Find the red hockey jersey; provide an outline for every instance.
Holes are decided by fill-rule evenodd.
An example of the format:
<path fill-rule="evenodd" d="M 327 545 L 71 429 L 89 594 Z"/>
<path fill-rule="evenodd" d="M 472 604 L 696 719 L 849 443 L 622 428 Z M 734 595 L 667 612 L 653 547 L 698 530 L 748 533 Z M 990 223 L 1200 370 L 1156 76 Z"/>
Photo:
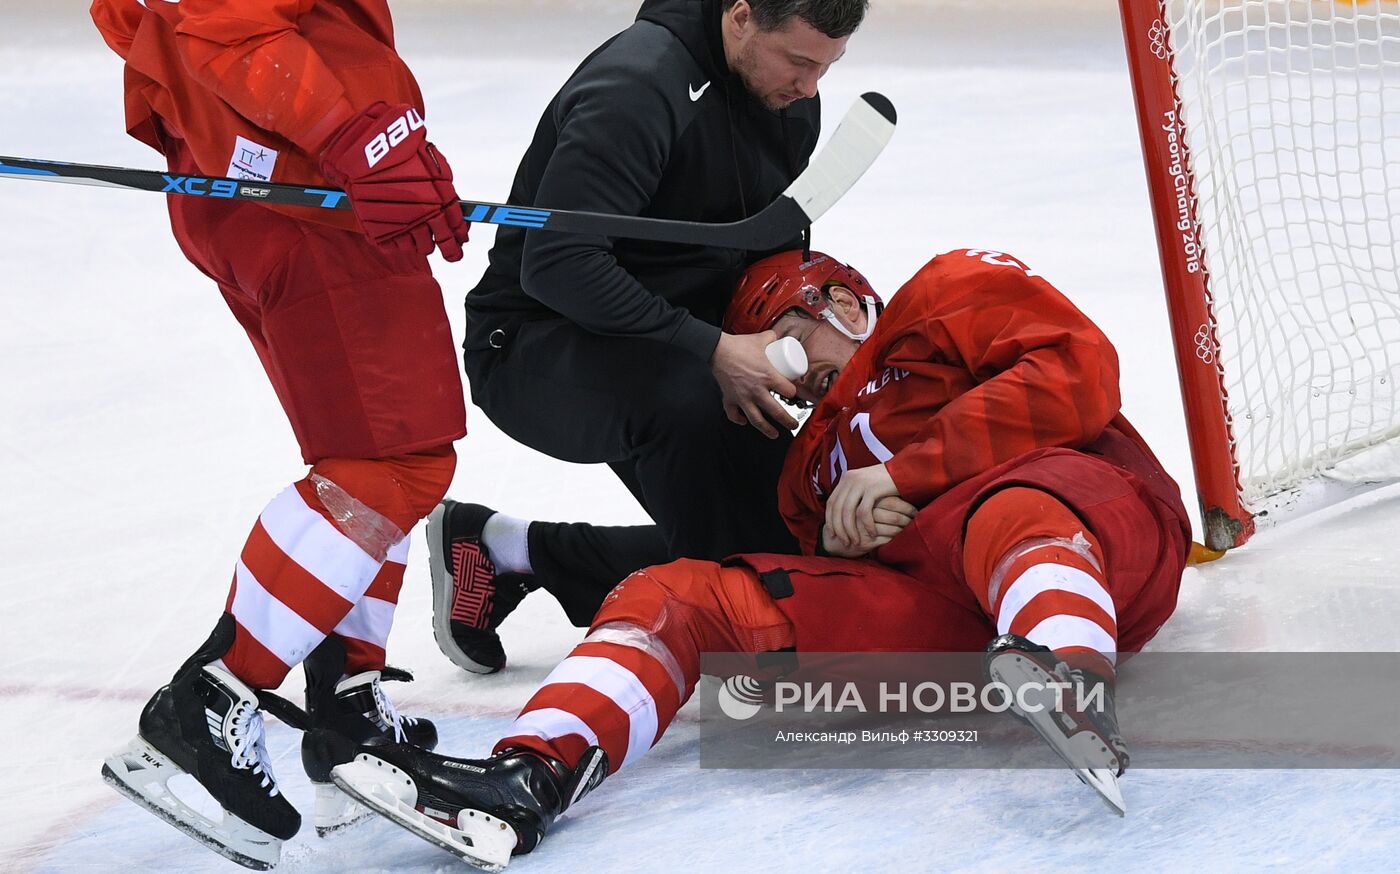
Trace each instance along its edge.
<path fill-rule="evenodd" d="M 129 134 L 165 153 L 164 137 L 179 137 L 203 174 L 324 186 L 317 164 L 322 145 L 353 115 L 377 100 L 424 107 L 416 81 L 395 50 L 392 23 L 386 0 L 105 0 L 93 0 L 90 14 L 109 46 L 125 60 L 126 123 Z M 357 226 L 352 213 L 283 207 L 288 214 L 348 228 Z"/>
<path fill-rule="evenodd" d="M 895 294 L 870 338 L 864 342 L 813 413 L 788 453 L 778 495 L 783 516 L 806 552 L 814 551 L 823 521 L 825 501 L 845 471 L 885 463 L 901 497 L 920 508 L 951 487 L 998 464 L 1040 447 L 1084 447 L 1113 427 L 1142 447 L 1146 461 L 1156 462 L 1131 426 L 1121 418 L 1117 353 L 1100 330 L 1051 285 L 1015 258 L 988 250 L 959 250 L 935 257 Z"/>

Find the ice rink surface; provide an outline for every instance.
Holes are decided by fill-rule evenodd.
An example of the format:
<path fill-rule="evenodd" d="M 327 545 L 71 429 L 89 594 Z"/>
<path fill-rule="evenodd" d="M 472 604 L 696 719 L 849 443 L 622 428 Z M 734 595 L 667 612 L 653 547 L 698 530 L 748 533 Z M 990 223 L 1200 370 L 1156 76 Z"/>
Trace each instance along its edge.
<path fill-rule="evenodd" d="M 303 473 L 293 439 L 250 348 L 213 287 L 183 260 L 169 234 L 162 200 L 154 195 L 0 180 L 0 253 L 5 303 L 0 325 L 0 591 L 5 595 L 1 639 L 0 870 L 25 872 L 238 870 L 114 794 L 98 777 L 99 761 L 133 734 L 140 705 L 206 635 L 224 603 L 231 566 L 253 519 L 272 495 Z M 969 245 L 1014 253 L 1052 281 L 1102 325 L 1121 351 L 1125 411 L 1188 489 L 1190 473 L 1116 4 L 1062 0 L 967 2 L 877 0 L 869 21 L 823 84 L 828 129 L 858 92 L 881 90 L 900 108 L 900 127 L 887 154 L 815 230 L 815 244 L 859 266 L 881 290 L 893 291 L 933 254 Z M 700 771 L 696 749 L 699 713 L 690 706 L 656 750 L 569 812 L 538 851 L 510 866 L 523 874 L 574 871 L 1392 871 L 1400 834 L 1400 773 L 1392 771 L 1132 771 L 1124 781 L 1129 817 L 1114 819 L 1066 771 Z M 1400 635 L 1400 496 L 1394 492 L 1262 536 L 1244 551 L 1185 577 L 1179 611 L 1151 646 L 1159 650 L 1393 650 Z M 633 18 L 633 2 L 396 2 L 401 48 L 426 90 L 431 135 L 452 162 L 462 194 L 501 201 L 541 109 L 578 59 Z M 123 135 L 119 61 L 100 41 L 80 0 L 36 4 L 0 0 L 0 154 L 158 168 L 158 156 Z M 392 691 L 401 710 L 437 719 L 446 751 L 480 755 L 579 634 L 542 595 L 532 596 L 502 629 L 510 664 L 499 676 L 468 679 L 441 657 L 431 639 L 425 551 L 418 533 L 389 654 L 419 680 Z M 606 469 L 563 465 L 512 444 L 474 410 L 452 494 L 526 517 L 633 524 L 645 516 Z M 456 860 L 378 820 L 330 842 L 306 829 L 283 850 L 284 872 L 457 871 Z M 435 267 L 460 337 L 460 298 L 482 271 L 492 231 L 478 226 L 465 262 Z M 284 791 L 306 813 L 312 800 L 291 729 L 273 723 L 268 740 Z"/>

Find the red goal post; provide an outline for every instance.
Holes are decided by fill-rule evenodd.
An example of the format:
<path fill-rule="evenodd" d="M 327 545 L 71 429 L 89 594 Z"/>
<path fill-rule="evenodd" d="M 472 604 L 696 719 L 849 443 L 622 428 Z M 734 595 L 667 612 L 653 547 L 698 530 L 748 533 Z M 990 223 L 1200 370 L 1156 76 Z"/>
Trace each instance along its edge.
<path fill-rule="evenodd" d="M 1400 12 L 1394 0 L 1119 0 L 1206 543 L 1217 550 L 1241 545 L 1262 525 L 1328 505 L 1400 477 L 1400 204 Z"/>

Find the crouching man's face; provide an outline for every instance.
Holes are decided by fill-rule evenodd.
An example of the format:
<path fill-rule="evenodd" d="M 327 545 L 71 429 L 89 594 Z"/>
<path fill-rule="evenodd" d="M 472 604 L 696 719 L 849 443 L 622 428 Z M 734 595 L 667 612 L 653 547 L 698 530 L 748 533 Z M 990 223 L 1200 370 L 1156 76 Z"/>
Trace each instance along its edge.
<path fill-rule="evenodd" d="M 818 91 L 818 81 L 844 53 L 849 35 L 837 38 L 829 37 L 797 15 L 790 15 L 769 30 L 761 26 L 748 0 L 737 0 L 723 15 L 722 28 L 726 56 L 730 69 L 737 74 L 754 97 L 771 110 L 781 110 L 799 99 L 814 97 Z"/>
<path fill-rule="evenodd" d="M 799 399 L 813 403 L 822 399 L 860 346 L 859 342 L 844 335 L 827 321 L 814 318 L 797 309 L 782 316 L 772 327 L 778 337 L 795 337 L 802 344 L 808 359 L 808 371 L 796 382 Z M 843 286 L 830 286 L 826 290 L 831 310 L 846 328 L 857 335 L 863 335 L 868 328 L 868 317 L 865 309 L 851 291 Z"/>

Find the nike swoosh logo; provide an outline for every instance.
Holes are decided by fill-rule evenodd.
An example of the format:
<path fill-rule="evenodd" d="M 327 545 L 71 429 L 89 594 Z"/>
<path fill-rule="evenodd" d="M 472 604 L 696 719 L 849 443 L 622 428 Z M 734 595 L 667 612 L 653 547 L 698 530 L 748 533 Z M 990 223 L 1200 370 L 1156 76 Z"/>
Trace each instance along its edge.
<path fill-rule="evenodd" d="M 689 89 L 689 95 L 691 102 L 697 102 L 711 85 L 711 81 L 707 81 L 697 89 L 692 86 Z"/>

